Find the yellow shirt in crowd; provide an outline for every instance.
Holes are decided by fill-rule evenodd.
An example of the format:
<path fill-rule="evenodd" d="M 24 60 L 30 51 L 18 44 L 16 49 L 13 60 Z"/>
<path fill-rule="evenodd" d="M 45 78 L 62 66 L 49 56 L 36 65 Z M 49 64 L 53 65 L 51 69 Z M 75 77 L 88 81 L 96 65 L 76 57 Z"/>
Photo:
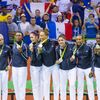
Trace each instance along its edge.
<path fill-rule="evenodd" d="M 0 15 L 0 22 L 7 22 L 7 17 L 12 15 L 8 14 L 4 16 L 2 15 Z"/>

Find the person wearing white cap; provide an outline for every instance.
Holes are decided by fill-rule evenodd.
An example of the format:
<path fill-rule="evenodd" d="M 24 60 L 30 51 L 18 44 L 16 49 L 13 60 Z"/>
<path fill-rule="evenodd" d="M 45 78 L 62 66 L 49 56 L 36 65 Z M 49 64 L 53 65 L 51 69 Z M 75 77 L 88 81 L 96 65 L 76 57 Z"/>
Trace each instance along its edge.
<path fill-rule="evenodd" d="M 29 31 L 28 33 L 30 23 L 27 21 L 26 20 L 26 16 L 23 12 L 23 14 L 21 14 L 21 23 L 19 23 L 18 27 L 20 32 L 21 31 L 22 32 L 24 36 L 23 39 L 25 43 L 29 45 L 31 42 L 29 36 Z"/>
<path fill-rule="evenodd" d="M 19 30 L 20 31 L 23 33 L 24 37 L 25 36 L 27 32 L 29 26 L 29 22 L 26 21 L 26 15 L 25 14 L 21 14 L 21 24 L 20 22 L 18 26 Z"/>

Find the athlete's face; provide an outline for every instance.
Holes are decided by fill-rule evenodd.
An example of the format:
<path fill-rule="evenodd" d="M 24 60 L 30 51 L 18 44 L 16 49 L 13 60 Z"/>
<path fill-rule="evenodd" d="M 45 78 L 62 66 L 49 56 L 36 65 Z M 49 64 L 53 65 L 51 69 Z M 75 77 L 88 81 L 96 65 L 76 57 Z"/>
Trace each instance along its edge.
<path fill-rule="evenodd" d="M 58 40 L 59 45 L 62 47 L 66 46 L 65 45 L 65 41 L 66 41 L 63 37 L 59 37 Z"/>
<path fill-rule="evenodd" d="M 77 36 L 76 39 L 76 43 L 79 47 L 83 42 L 82 36 Z"/>
<path fill-rule="evenodd" d="M 31 33 L 30 36 L 30 40 L 33 42 L 37 42 L 38 40 L 38 36 L 35 35 Z"/>
<path fill-rule="evenodd" d="M 46 36 L 44 32 L 40 32 L 39 37 L 41 41 L 43 41 L 48 38 L 47 34 Z"/>
<path fill-rule="evenodd" d="M 100 34 L 96 35 L 96 40 L 99 45 L 100 43 L 100 35 L 98 35 Z"/>
<path fill-rule="evenodd" d="M 15 35 L 16 41 L 21 41 L 23 37 L 22 34 L 23 33 L 18 33 L 20 32 L 16 33 L 16 37 Z"/>

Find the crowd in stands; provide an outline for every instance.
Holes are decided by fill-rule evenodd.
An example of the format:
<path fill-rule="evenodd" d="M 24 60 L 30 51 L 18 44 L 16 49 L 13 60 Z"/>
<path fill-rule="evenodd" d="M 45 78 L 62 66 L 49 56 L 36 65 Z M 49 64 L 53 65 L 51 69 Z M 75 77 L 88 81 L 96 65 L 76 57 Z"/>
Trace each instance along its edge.
<path fill-rule="evenodd" d="M 78 83 L 77 94 L 78 100 L 82 100 L 83 96 L 84 76 L 86 76 L 88 95 L 90 100 L 94 100 L 94 96 L 93 79 L 95 74 L 97 84 L 97 88 L 98 100 L 100 100 L 100 77 L 99 79 L 100 73 L 100 0 L 55 0 L 57 1 L 51 0 L 2 0 L 0 3 L 0 84 L 0 97 L 2 88 L 2 100 L 7 100 L 8 86 L 7 88 L 8 80 L 8 72 L 12 65 L 12 78 L 15 92 L 16 100 L 25 100 L 25 92 L 27 76 L 27 62 L 30 57 L 30 73 L 32 84 L 32 91 L 34 96 L 34 100 L 42 100 L 44 96 L 44 100 L 50 100 L 50 94 L 49 96 L 50 88 L 50 79 L 52 74 L 52 78 L 54 90 L 54 100 L 58 100 L 59 96 L 59 87 L 60 89 L 60 94 L 61 100 L 66 100 L 66 80 L 69 79 L 70 89 L 69 87 L 70 95 L 70 100 L 76 100 L 76 90 L 75 86 L 76 78 L 77 76 Z M 76 39 L 76 42 L 71 44 L 69 41 L 74 42 Z M 89 43 L 93 48 L 87 45 Z M 56 40 L 56 42 L 51 40 Z M 85 40 L 86 37 L 87 43 Z"/>
<path fill-rule="evenodd" d="M 2 0 L 2 2 L 0 2 L 0 13 L 1 11 L 0 19 L 0 26 L 4 26 L 2 27 L 0 27 L 0 33 L 4 34 L 5 33 L 6 40 L 5 40 L 7 44 L 12 43 L 13 43 L 14 39 L 14 35 L 17 31 L 21 31 L 22 32 L 24 36 L 24 39 L 28 45 L 30 42 L 29 36 L 30 32 L 43 30 L 43 29 L 47 28 L 49 31 L 49 38 L 52 39 L 57 39 L 60 34 L 65 34 L 67 40 L 70 40 L 75 39 L 76 36 L 80 34 L 82 34 L 86 35 L 87 38 L 92 39 L 92 38 L 95 39 L 96 35 L 98 32 L 100 28 L 100 4 L 99 0 L 57 0 L 54 2 L 53 2 L 49 0 L 30 0 L 26 2 L 24 0 L 22 4 L 16 5 L 13 1 L 13 4 L 9 4 L 8 6 L 9 0 Z M 2 14 L 6 15 L 7 14 L 6 20 L 2 19 Z M 6 22 L 7 24 L 7 26 L 3 25 L 2 21 Z M 6 28 L 5 30 L 3 29 Z M 6 33 L 5 31 L 6 29 Z M 8 35 L 8 39 L 7 37 Z"/>

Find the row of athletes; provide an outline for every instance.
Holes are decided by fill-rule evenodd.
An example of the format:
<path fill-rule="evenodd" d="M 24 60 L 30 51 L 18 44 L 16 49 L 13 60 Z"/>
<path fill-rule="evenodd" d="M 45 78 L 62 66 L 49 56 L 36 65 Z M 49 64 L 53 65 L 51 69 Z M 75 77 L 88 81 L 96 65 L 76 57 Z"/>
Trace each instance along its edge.
<path fill-rule="evenodd" d="M 21 32 L 17 32 L 15 36 L 15 42 L 11 51 L 10 47 L 4 44 L 4 38 L 0 33 L 0 100 L 7 100 L 8 88 L 8 73 L 11 65 L 12 67 L 12 78 L 15 92 L 16 100 L 25 100 L 25 92 L 27 77 L 27 60 L 30 56 L 31 60 L 30 70 L 32 85 L 32 90 L 34 98 L 34 100 L 45 100 L 50 100 L 50 79 L 52 74 L 53 85 L 54 91 L 54 100 L 59 100 L 59 89 L 60 91 L 60 96 L 61 100 L 66 100 L 66 81 L 69 80 L 69 82 L 70 100 L 76 100 L 76 89 L 75 85 L 76 77 L 78 81 L 78 85 L 77 92 L 78 94 L 77 99 L 79 100 L 83 100 L 84 77 L 85 76 L 86 76 L 87 86 L 89 98 L 90 100 L 94 100 L 93 78 L 94 72 L 95 74 L 96 81 L 97 85 L 97 88 L 98 100 L 100 100 L 100 78 L 99 80 L 100 72 L 100 34 L 96 34 L 96 43 L 93 48 L 93 49 L 84 42 L 83 36 L 80 35 L 76 37 L 76 42 L 72 44 L 73 43 L 70 43 L 65 40 L 65 37 L 62 33 L 58 38 L 58 42 L 56 43 L 55 41 L 48 39 L 48 30 L 46 29 L 38 33 L 33 31 L 30 35 L 31 43 L 28 47 L 24 42 L 23 39 L 23 35 Z M 2 96 L 1 93 L 1 89 L 2 91 Z"/>

